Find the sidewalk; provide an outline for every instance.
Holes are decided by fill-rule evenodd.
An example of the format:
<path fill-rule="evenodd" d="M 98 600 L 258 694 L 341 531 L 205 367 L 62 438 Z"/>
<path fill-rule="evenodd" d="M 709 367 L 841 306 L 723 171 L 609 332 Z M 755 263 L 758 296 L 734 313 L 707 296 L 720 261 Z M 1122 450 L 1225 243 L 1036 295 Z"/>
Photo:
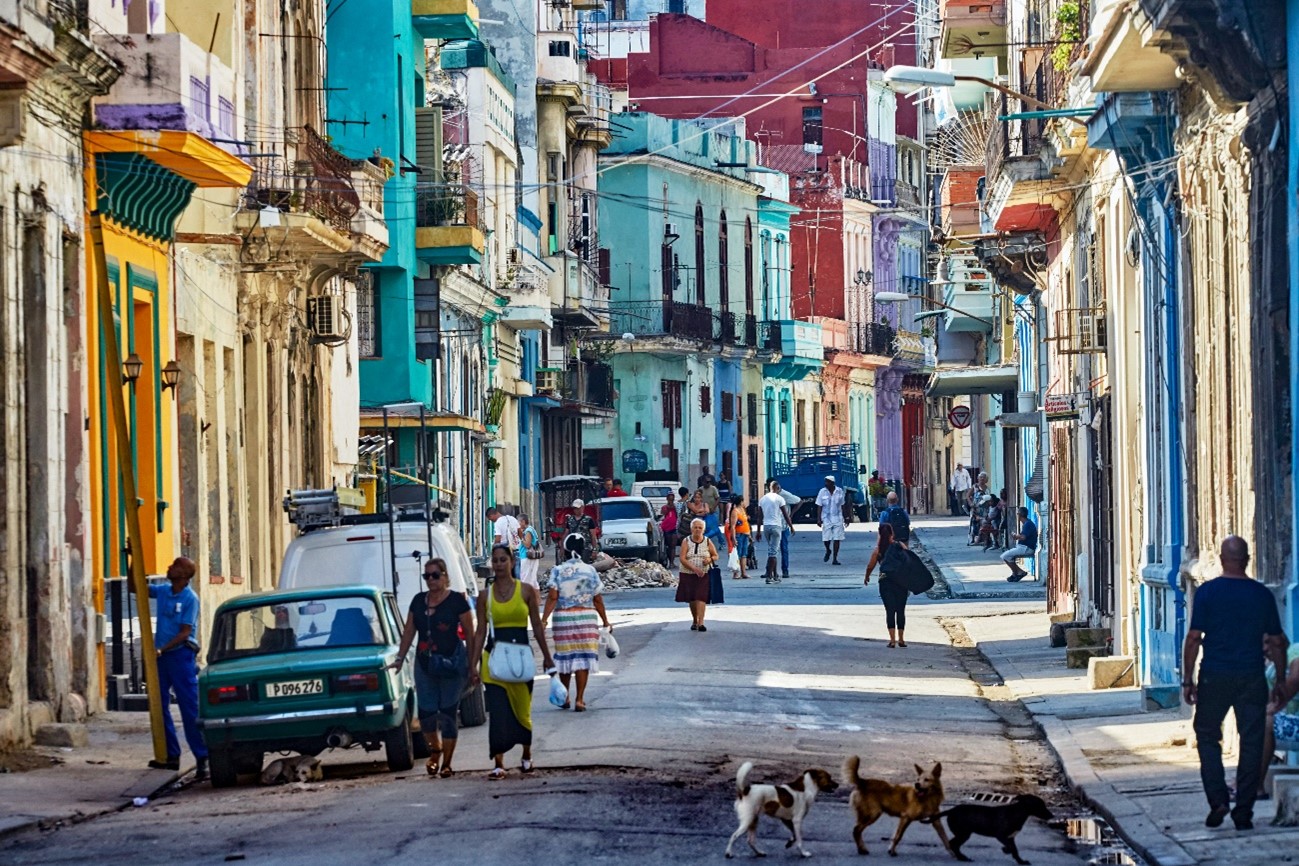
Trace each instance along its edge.
<path fill-rule="evenodd" d="M 35 747 L 16 756 L 0 756 L 0 766 L 42 764 L 43 768 L 0 773 L 0 836 L 36 827 L 48 827 L 63 823 L 73 823 L 130 806 L 135 797 L 150 797 L 177 780 L 178 772 L 148 769 L 147 762 L 154 757 L 147 713 L 101 713 L 87 721 L 88 745 L 76 748 Z"/>
<path fill-rule="evenodd" d="M 1042 582 L 1029 577 L 1018 583 L 1011 583 L 1006 580 L 1010 573 L 1009 567 L 1000 558 L 1001 550 L 983 550 L 981 546 L 967 545 L 968 518 L 933 516 L 917 516 L 912 519 L 913 536 L 919 539 L 922 557 L 927 555 L 938 568 L 952 598 L 1010 598 L 1027 600 L 1046 599 L 1046 590 Z"/>
<path fill-rule="evenodd" d="M 1255 831 L 1237 834 L 1230 822 L 1213 831 L 1202 825 L 1208 808 L 1199 779 L 1189 708 L 1145 712 L 1139 688 L 1089 690 L 1085 671 L 1066 669 L 1063 649 L 1048 646 L 1049 619 L 1044 610 L 1026 613 L 1018 606 L 1006 614 L 958 618 L 966 634 L 991 663 L 1013 695 L 1030 711 L 1059 759 L 1072 788 L 1148 862 L 1160 866 L 1190 866 L 1197 863 L 1280 864 L 1293 861 L 1299 849 L 1299 828 L 1270 827 L 1276 806 L 1269 800 L 1255 806 Z M 942 557 L 934 557 L 949 580 L 969 584 L 971 571 L 977 580 L 984 569 L 981 550 L 971 547 L 963 565 L 958 554 L 964 539 L 944 537 L 961 529 L 931 527 L 921 535 L 930 549 L 938 548 Z M 1234 766 L 1228 765 L 1228 782 L 1234 785 Z"/>

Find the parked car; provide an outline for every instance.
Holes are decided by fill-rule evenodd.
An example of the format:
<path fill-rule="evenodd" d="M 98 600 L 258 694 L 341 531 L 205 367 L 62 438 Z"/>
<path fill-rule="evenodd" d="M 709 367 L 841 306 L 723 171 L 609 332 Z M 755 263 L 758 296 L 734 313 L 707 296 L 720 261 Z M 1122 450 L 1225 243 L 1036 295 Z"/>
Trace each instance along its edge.
<path fill-rule="evenodd" d="M 281 590 L 304 589 L 363 584 L 394 594 L 401 624 L 415 595 L 423 590 L 422 566 L 430 557 L 430 530 L 432 538 L 431 556 L 444 559 L 448 567 L 451 591 L 465 593 L 471 600 L 477 596 L 477 581 L 463 542 L 453 528 L 445 522 L 428 525 L 422 520 L 394 522 L 394 545 L 390 548 L 388 522 L 353 523 L 317 529 L 295 538 L 288 546 L 281 568 L 278 585 Z M 481 686 L 469 689 L 461 701 L 460 720 L 464 727 L 480 726 L 486 722 L 485 697 Z M 416 747 L 422 750 L 422 737 Z M 392 566 L 396 562 L 395 580 Z"/>
<path fill-rule="evenodd" d="M 599 505 L 601 516 L 601 547 L 603 552 L 620 559 L 637 558 L 655 562 L 666 562 L 667 556 L 662 533 L 650 501 L 640 495 L 601 499 Z"/>
<path fill-rule="evenodd" d="M 642 482 L 634 482 L 630 494 L 634 496 L 641 496 L 650 502 L 655 515 L 659 514 L 662 508 L 666 503 L 668 495 L 676 493 L 680 485 L 671 482 L 655 481 L 646 481 Z"/>
<path fill-rule="evenodd" d="M 266 752 L 291 751 L 314 756 L 328 749 L 360 746 L 368 752 L 384 748 L 391 771 L 409 771 L 415 760 L 413 731 L 417 708 L 410 662 L 396 672 L 387 666 L 396 659 L 401 636 L 401 620 L 393 593 L 371 586 L 354 585 L 312 588 L 247 595 L 223 603 L 215 613 L 206 666 L 199 675 L 200 723 L 210 754 L 211 780 L 216 788 L 235 785 L 238 774 L 260 773 Z"/>

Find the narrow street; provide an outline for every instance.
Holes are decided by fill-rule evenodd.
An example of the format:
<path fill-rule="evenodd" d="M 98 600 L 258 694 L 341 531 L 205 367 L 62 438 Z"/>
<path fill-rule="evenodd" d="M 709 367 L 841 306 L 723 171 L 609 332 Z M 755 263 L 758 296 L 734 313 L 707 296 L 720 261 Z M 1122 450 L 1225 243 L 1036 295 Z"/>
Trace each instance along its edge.
<path fill-rule="evenodd" d="M 210 863 L 233 859 L 267 863 L 351 864 L 360 862 L 541 863 L 619 862 L 690 863 L 721 856 L 734 823 L 731 786 L 740 762 L 754 760 L 757 780 L 790 781 L 806 767 L 824 767 L 838 778 L 844 757 L 856 752 L 871 775 L 909 783 L 913 765 L 941 761 L 949 804 L 983 793 L 1040 793 L 1061 820 L 1081 813 L 1029 718 L 974 649 L 960 649 L 961 629 L 944 618 L 1023 611 L 1029 606 L 1014 600 L 938 601 L 916 596 L 909 607 L 908 649 L 888 649 L 878 589 L 860 586 L 874 531 L 852 526 L 841 568 L 823 565 L 816 527 L 805 527 L 793 541 L 794 577 L 780 586 L 727 580 L 727 604 L 709 609 L 707 634 L 689 632 L 687 615 L 666 589 L 623 593 L 607 598 L 624 652 L 593 679 L 585 716 L 555 710 L 539 688 L 533 703 L 538 773 L 489 783 L 485 727 L 462 731 L 455 779 L 433 781 L 421 771 L 395 775 L 357 751 L 330 756 L 324 783 L 218 790 L 196 783 L 133 809 L 49 832 L 30 831 L 0 841 L 0 861 L 19 863 Z M 820 862 L 856 861 L 846 788 L 819 799 L 806 825 L 807 845 Z M 1068 840 L 1061 821 L 1053 828 L 1031 820 L 1018 839 L 1022 856 L 1036 864 L 1087 863 L 1096 849 Z M 915 824 L 902 842 L 899 863 L 947 860 L 932 829 Z M 885 817 L 866 835 L 873 856 L 884 856 L 895 821 Z M 966 852 L 984 862 L 1011 862 L 991 840 L 975 837 Z M 759 840 L 768 853 L 785 857 L 779 825 L 763 822 Z"/>

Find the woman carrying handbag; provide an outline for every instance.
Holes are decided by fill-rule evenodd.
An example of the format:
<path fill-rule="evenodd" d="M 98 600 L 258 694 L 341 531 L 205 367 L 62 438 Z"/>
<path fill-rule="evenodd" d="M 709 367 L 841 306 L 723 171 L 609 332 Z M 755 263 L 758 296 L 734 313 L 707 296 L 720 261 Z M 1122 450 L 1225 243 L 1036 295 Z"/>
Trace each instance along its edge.
<path fill-rule="evenodd" d="M 531 704 L 535 667 L 528 638 L 529 622 L 541 652 L 544 670 L 550 671 L 554 666 L 541 621 L 537 590 L 514 578 L 515 552 L 510 546 L 498 544 L 491 549 L 492 578 L 485 592 L 480 593 L 477 600 L 477 624 L 470 661 L 473 668 L 478 669 L 485 688 L 485 700 L 489 718 L 489 752 L 496 766 L 487 777 L 496 781 L 505 778 L 504 757 L 515 745 L 522 746 L 521 770 L 525 773 L 533 772 L 531 749 L 532 737 Z"/>
<path fill-rule="evenodd" d="M 877 564 L 881 566 L 880 593 L 886 612 L 886 623 L 889 635 L 888 648 L 908 646 L 904 637 L 906 618 L 905 610 L 909 592 L 900 575 L 890 575 L 884 568 L 884 562 L 892 545 L 897 544 L 901 547 L 906 546 L 894 541 L 893 527 L 887 523 L 881 523 L 879 529 L 879 543 L 872 553 L 866 571 L 864 584 L 869 586 L 871 575 Z"/>
<path fill-rule="evenodd" d="M 527 515 L 520 513 L 518 517 L 520 529 L 520 545 L 518 554 L 520 561 L 519 571 L 521 580 L 539 592 L 539 582 L 538 577 L 541 561 L 545 555 L 540 536 L 536 528 L 532 526 Z"/>
<path fill-rule="evenodd" d="M 701 518 L 695 518 L 690 525 L 690 534 L 682 541 L 679 551 L 681 570 L 675 600 L 689 604 L 692 617 L 691 631 L 707 632 L 703 622 L 707 604 L 711 598 L 710 585 L 713 575 L 720 586 L 720 572 L 716 567 L 718 556 L 717 549 L 705 535 L 706 524 Z"/>

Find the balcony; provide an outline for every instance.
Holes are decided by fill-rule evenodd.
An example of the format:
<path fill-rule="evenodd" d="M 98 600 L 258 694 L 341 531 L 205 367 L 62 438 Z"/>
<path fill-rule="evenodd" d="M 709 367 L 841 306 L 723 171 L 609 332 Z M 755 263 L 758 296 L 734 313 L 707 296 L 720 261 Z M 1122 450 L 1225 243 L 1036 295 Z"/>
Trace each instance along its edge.
<path fill-rule="evenodd" d="M 502 314 L 503 321 L 517 330 L 548 330 L 553 326 L 548 277 L 538 268 L 530 264 L 512 265 L 501 283 L 501 289 L 510 302 Z"/>
<path fill-rule="evenodd" d="M 716 314 L 716 325 L 715 338 L 717 342 L 726 345 L 735 345 L 738 339 L 737 316 L 733 312 L 726 311 Z"/>
<path fill-rule="evenodd" d="M 537 79 L 539 83 L 561 84 L 566 83 L 578 85 L 584 80 L 578 61 L 579 47 L 576 33 L 571 30 L 543 30 L 538 33 Z"/>
<path fill-rule="evenodd" d="M 773 320 L 760 323 L 768 329 L 763 346 L 780 352 L 780 360 L 765 364 L 762 371 L 766 377 L 791 381 L 801 380 L 819 371 L 824 364 L 823 330 L 821 324 L 796 320 Z"/>
<path fill-rule="evenodd" d="M 359 200 L 359 207 L 351 222 L 355 252 L 370 261 L 381 261 L 389 247 L 389 232 L 384 215 L 384 187 L 388 179 L 387 171 L 380 166 L 365 160 L 359 160 L 352 163 L 352 181 Z"/>
<path fill-rule="evenodd" d="M 251 143 L 255 153 L 248 157 L 254 168 L 243 209 L 236 218 L 236 223 L 243 231 L 256 227 L 269 230 L 284 229 L 286 249 L 308 256 L 350 256 L 359 249 L 379 254 L 380 241 L 386 250 L 386 224 L 380 230 L 374 207 L 365 213 L 354 181 L 357 172 L 368 182 L 377 182 L 380 176 L 340 153 L 310 127 L 287 128 L 282 139 Z M 358 241 L 353 235 L 359 215 L 362 232 L 376 232 Z M 372 202 L 376 197 L 373 187 L 366 192 Z"/>
<path fill-rule="evenodd" d="M 609 365 L 602 363 L 579 362 L 571 364 L 562 371 L 560 393 L 564 400 L 604 409 L 614 409 L 613 369 Z"/>
<path fill-rule="evenodd" d="M 1090 30 L 1095 40 L 1094 47 L 1082 68 L 1082 74 L 1091 76 L 1093 90 L 1100 92 L 1144 92 L 1176 89 L 1180 84 L 1176 74 L 1177 59 L 1162 51 L 1142 12 L 1117 0 L 1097 0 Z"/>
<path fill-rule="evenodd" d="M 413 21 L 416 30 L 424 39 L 439 40 L 468 39 L 477 39 L 479 35 L 479 11 L 473 0 L 412 0 L 411 5 Z"/>
<path fill-rule="evenodd" d="M 928 280 L 924 277 L 903 275 L 898 278 L 898 291 L 916 297 L 924 295 Z"/>
<path fill-rule="evenodd" d="M 939 56 L 943 58 L 965 58 L 977 56 L 1004 56 L 1006 52 L 1007 32 L 1007 14 L 1005 0 L 942 0 L 940 8 L 941 29 L 940 34 Z"/>
<path fill-rule="evenodd" d="M 645 337 L 668 337 L 695 342 L 712 342 L 714 338 L 714 321 L 712 311 L 706 307 L 672 301 L 652 301 L 619 302 L 610 304 L 610 332 L 618 334 L 628 333 Z"/>
<path fill-rule="evenodd" d="M 867 322 L 863 323 L 848 323 L 848 349 L 856 353 L 890 358 L 895 354 L 896 330 L 887 322 Z"/>
<path fill-rule="evenodd" d="M 155 35 L 133 34 L 129 41 L 117 35 L 101 35 L 94 38 L 95 45 L 120 63 L 124 71 L 107 96 L 95 100 L 95 120 L 98 128 L 113 130 L 168 130 L 194 132 L 210 140 L 227 139 L 221 145 L 229 151 L 241 127 L 236 116 L 235 74 L 218 59 L 179 32 Z"/>
<path fill-rule="evenodd" d="M 978 333 L 990 333 L 995 316 L 995 294 L 990 281 L 951 282 L 945 291 L 944 304 L 949 308 L 945 314 L 945 326 L 948 332 Z"/>
<path fill-rule="evenodd" d="M 580 254 L 572 250 L 563 250 L 556 254 L 547 257 L 543 260 L 554 269 L 549 279 L 550 306 L 554 316 L 573 326 L 602 329 L 608 328 L 609 287 L 600 282 L 597 272 Z"/>
<path fill-rule="evenodd" d="M 979 201 L 979 183 L 985 172 L 985 166 L 950 166 L 944 174 L 940 191 L 940 204 L 942 219 L 942 231 L 948 238 L 981 233 Z"/>
<path fill-rule="evenodd" d="M 1053 188 L 1052 169 L 1055 159 L 1051 146 L 1044 147 L 1048 140 L 1046 119 L 1028 119 L 994 124 L 987 143 L 985 209 L 994 229 L 1000 231 L 1023 231 L 1040 230 L 1055 219 L 1055 211 L 1052 203 L 1057 193 Z M 1052 97 L 1046 85 L 1051 79 L 1046 68 L 1052 61 L 1048 55 L 1043 55 L 1028 93 L 1045 102 Z M 1019 109 L 1009 107 L 1006 95 L 1001 95 L 997 104 L 998 115 L 1003 116 Z"/>
<path fill-rule="evenodd" d="M 477 191 L 464 183 L 417 183 L 416 190 L 415 242 L 417 258 L 432 265 L 450 266 L 482 263 L 485 248 L 485 237 L 481 228 L 483 224 L 482 203 Z"/>

